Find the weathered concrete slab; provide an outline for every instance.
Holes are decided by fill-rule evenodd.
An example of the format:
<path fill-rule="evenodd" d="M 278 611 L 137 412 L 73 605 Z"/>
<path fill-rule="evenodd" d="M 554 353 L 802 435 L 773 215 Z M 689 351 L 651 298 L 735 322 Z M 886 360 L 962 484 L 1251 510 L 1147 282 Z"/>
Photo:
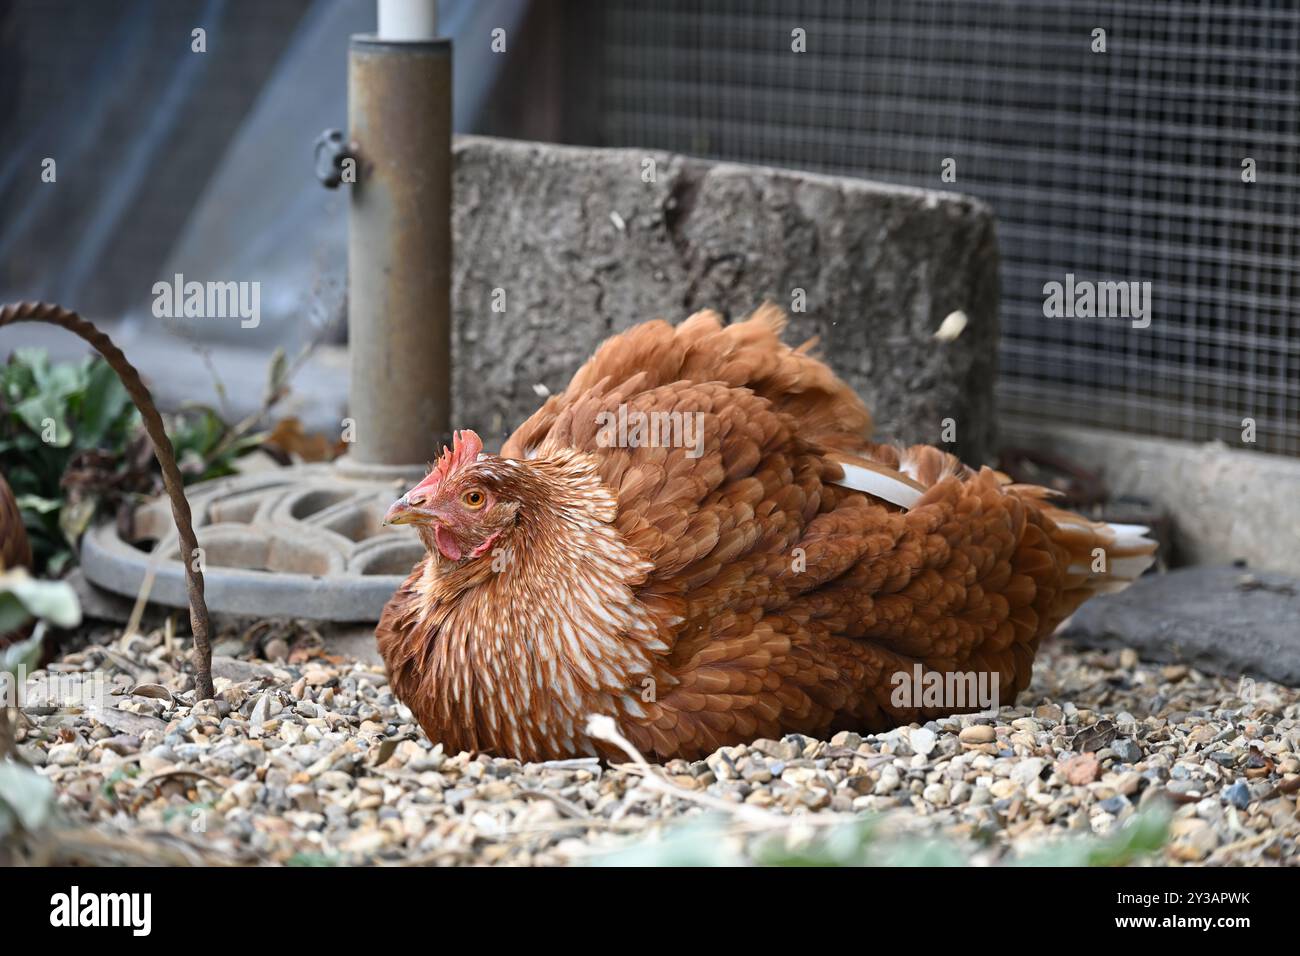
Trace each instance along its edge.
<path fill-rule="evenodd" d="M 677 321 L 706 306 L 738 319 L 768 299 L 790 310 L 797 289 L 806 295 L 806 312 L 792 314 L 791 342 L 821 336 L 822 352 L 872 407 L 881 437 L 939 443 L 946 417 L 956 420 L 957 451 L 970 461 L 981 461 L 992 449 L 994 424 L 992 388 L 996 365 L 997 255 L 993 216 L 986 206 L 968 197 L 874 184 L 866 181 L 695 160 L 656 151 L 596 150 L 471 137 L 457 141 L 455 175 L 454 420 L 499 440 L 539 405 L 537 385 L 557 392 L 605 336 L 655 316 Z M 970 321 L 960 338 L 943 344 L 931 337 L 946 315 L 963 310 Z"/>
<path fill-rule="evenodd" d="M 1144 577 L 1122 593 L 1095 599 L 1083 605 L 1061 634 L 1078 645 L 1110 649 L 1132 647 L 1148 660 L 1182 663 L 1232 678 L 1244 676 L 1267 679 L 1293 687 L 1300 686 L 1300 580 L 1285 575 L 1230 567 L 1198 567 Z"/>

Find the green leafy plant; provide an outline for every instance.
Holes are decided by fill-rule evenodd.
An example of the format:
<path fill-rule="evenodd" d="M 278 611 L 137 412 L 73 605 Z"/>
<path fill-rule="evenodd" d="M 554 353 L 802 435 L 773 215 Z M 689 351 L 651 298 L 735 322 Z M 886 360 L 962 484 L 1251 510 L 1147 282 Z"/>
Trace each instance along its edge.
<path fill-rule="evenodd" d="M 75 627 L 81 621 L 81 609 L 75 592 L 68 583 L 57 581 L 42 581 L 32 578 L 22 569 L 0 570 L 0 634 L 13 633 L 33 618 L 48 622 L 62 628 Z M 0 649 L 0 672 L 12 672 L 17 665 L 26 661 L 16 656 L 29 641 Z"/>
<path fill-rule="evenodd" d="M 793 839 L 787 830 L 746 833 L 724 814 L 708 814 L 669 829 L 658 838 L 641 840 L 593 859 L 593 864 L 607 866 L 725 866 L 748 865 L 790 867 L 905 866 L 945 867 L 970 865 L 970 847 L 945 838 L 886 835 L 878 817 L 864 816 L 818 829 L 804 838 Z M 1141 811 L 1120 828 L 1103 836 L 1088 835 L 1045 841 L 1042 846 L 1023 857 L 1007 861 L 1012 866 L 1079 866 L 1102 867 L 1128 865 L 1162 848 L 1169 839 L 1169 812 L 1157 807 Z"/>
<path fill-rule="evenodd" d="M 6 837 L 18 827 L 30 832 L 38 830 L 48 822 L 54 810 L 55 802 L 53 787 L 49 780 L 27 767 L 7 761 L 0 761 L 0 838 Z"/>
<path fill-rule="evenodd" d="M 82 453 L 104 449 L 122 449 L 140 420 L 116 374 L 101 360 L 52 364 L 43 350 L 19 349 L 0 370 L 0 466 L 13 490 L 31 540 L 36 567 L 58 574 L 71 556 L 64 512 L 63 477 L 70 464 Z"/>
<path fill-rule="evenodd" d="M 36 570 L 56 576 L 64 571 L 71 560 L 78 540 L 91 521 L 133 498 L 160 492 L 160 476 L 137 411 L 115 373 L 99 357 L 53 364 L 42 349 L 16 350 L 0 371 L 0 469 L 12 488 L 30 538 Z M 260 444 L 264 436 L 252 433 L 254 420 L 231 427 L 209 406 L 193 405 L 166 419 L 183 477 L 188 483 L 235 473 L 234 460 Z"/>
<path fill-rule="evenodd" d="M 25 672 L 37 666 L 46 622 L 62 627 L 74 627 L 81 621 L 81 609 L 73 589 L 66 582 L 35 581 L 22 569 L 0 572 L 0 633 L 16 630 L 35 617 L 39 622 L 31 638 L 0 648 L 0 675 L 7 686 L 16 687 L 16 681 L 25 678 Z M 46 824 L 55 806 L 53 787 L 44 777 L 27 767 L 7 758 L 12 747 L 8 709 L 11 702 L 0 697 L 0 839 L 19 828 L 31 833 Z"/>

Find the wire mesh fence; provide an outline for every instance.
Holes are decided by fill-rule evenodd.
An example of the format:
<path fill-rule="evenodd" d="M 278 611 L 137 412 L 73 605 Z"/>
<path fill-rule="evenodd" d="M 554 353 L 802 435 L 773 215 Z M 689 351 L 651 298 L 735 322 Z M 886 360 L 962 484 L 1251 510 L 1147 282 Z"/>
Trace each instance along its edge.
<path fill-rule="evenodd" d="M 1221 439 L 1239 445 L 1251 419 L 1256 449 L 1300 455 L 1300 325 L 1293 308 L 1298 279 L 1296 226 L 1300 202 L 1300 7 L 1288 2 L 1121 1 L 1085 4 L 986 0 L 819 0 L 797 4 L 763 0 L 711 2 L 613 0 L 599 6 L 600 141 L 605 145 L 656 147 L 712 157 L 839 173 L 970 193 L 989 201 L 999 218 L 1003 288 L 1000 404 L 1013 412 L 1191 440 Z M 1149 326 L 1134 316 L 1074 317 L 1044 315 L 1047 282 L 1150 283 Z M 947 159 L 956 181 L 940 179 Z M 807 52 L 794 52 L 801 29 Z"/>

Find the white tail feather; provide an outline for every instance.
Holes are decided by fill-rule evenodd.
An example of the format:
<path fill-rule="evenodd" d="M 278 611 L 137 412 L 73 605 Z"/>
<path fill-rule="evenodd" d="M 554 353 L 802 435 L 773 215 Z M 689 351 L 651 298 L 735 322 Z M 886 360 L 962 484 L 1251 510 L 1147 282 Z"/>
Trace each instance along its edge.
<path fill-rule="evenodd" d="M 845 476 L 835 483 L 839 485 L 866 493 L 907 509 L 915 505 L 924 492 L 902 478 L 895 478 L 881 472 L 862 466 L 839 462 Z"/>
<path fill-rule="evenodd" d="M 1109 593 L 1122 590 L 1145 573 L 1155 562 L 1155 541 L 1145 536 L 1150 532 L 1148 527 L 1137 525 L 1107 523 L 1105 527 L 1114 535 L 1114 542 L 1106 548 L 1106 559 L 1103 570 L 1094 571 L 1091 564 L 1075 562 L 1068 569 L 1070 574 L 1087 575 L 1094 589 L 1100 593 Z M 1069 527 L 1081 527 L 1068 523 L 1061 523 Z"/>

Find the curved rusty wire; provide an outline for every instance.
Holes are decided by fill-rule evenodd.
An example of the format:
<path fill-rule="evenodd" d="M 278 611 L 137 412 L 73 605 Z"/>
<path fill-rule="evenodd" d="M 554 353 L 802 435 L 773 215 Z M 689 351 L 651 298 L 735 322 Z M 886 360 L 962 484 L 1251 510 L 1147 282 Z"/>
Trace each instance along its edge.
<path fill-rule="evenodd" d="M 0 306 L 0 327 L 24 321 L 43 322 L 61 327 L 81 337 L 96 349 L 118 376 L 140 413 L 162 470 L 163 479 L 183 551 L 186 574 L 191 627 L 194 641 L 194 656 L 196 699 L 211 699 L 214 694 L 211 673 L 211 652 L 208 614 L 204 596 L 204 579 L 195 557 L 198 547 L 192 524 L 191 512 L 173 450 L 155 403 L 136 370 L 109 337 L 75 312 L 54 304 L 39 302 L 22 302 Z"/>

